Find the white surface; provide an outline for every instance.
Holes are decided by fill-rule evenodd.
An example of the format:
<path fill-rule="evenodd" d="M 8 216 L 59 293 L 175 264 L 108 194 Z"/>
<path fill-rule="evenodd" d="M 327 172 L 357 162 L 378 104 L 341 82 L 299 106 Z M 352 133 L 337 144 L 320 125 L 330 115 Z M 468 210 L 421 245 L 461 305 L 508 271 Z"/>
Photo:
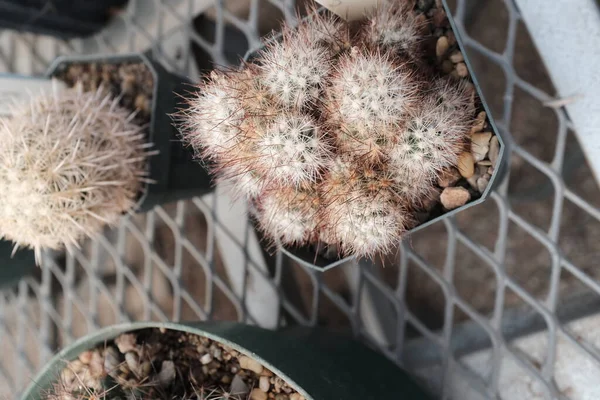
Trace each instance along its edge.
<path fill-rule="evenodd" d="M 574 96 L 571 102 L 565 106 L 576 128 L 576 132 L 588 160 L 593 168 L 597 181 L 600 177 L 600 75 L 598 68 L 600 61 L 600 8 L 595 0 L 515 0 L 527 25 L 534 42 L 542 57 L 561 99 Z"/>
<path fill-rule="evenodd" d="M 554 365 L 555 372 L 554 379 L 557 389 L 564 399 L 575 400 L 600 400 L 600 365 L 592 360 L 589 356 L 570 342 L 565 335 L 559 332 L 557 336 L 557 353 Z M 504 350 L 499 380 L 498 400 L 541 400 L 552 399 L 545 392 L 545 386 L 534 376 L 517 362 L 509 352 Z M 547 351 L 547 332 L 528 336 L 507 344 L 511 349 L 522 357 L 528 359 L 534 364 L 543 364 Z M 585 338 L 587 344 L 600 351 L 600 314 L 575 321 L 568 325 L 567 330 L 575 337 Z M 456 369 L 452 368 L 449 385 L 450 389 L 450 398 L 454 400 L 482 400 L 482 395 L 469 385 Z M 461 362 L 465 364 L 473 371 L 482 376 L 488 376 L 491 369 L 490 361 L 491 357 L 491 351 L 481 351 L 463 358 Z M 441 373 L 439 368 L 420 371 L 419 375 L 432 378 Z"/>
<path fill-rule="evenodd" d="M 64 83 L 57 81 L 52 81 L 48 79 L 41 79 L 26 77 L 15 75 L 6 75 L 0 74 L 0 117 L 9 116 L 11 111 L 11 107 L 13 104 L 25 101 L 32 96 L 38 95 L 43 92 L 48 93 L 54 90 L 61 90 L 65 87 Z"/>

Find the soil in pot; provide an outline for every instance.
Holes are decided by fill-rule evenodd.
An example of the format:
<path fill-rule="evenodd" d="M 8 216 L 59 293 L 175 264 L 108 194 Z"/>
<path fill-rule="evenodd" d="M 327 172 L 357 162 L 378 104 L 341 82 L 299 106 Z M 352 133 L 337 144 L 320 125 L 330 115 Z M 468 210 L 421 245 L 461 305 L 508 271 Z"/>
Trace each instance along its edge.
<path fill-rule="evenodd" d="M 90 393 L 105 399 L 125 398 L 140 399 L 190 399 L 207 400 L 211 399 L 258 400 L 274 399 L 279 400 L 304 400 L 302 396 L 285 382 L 256 361 L 216 341 L 186 332 L 149 328 L 122 334 L 113 340 L 80 354 L 78 359 L 68 362 L 51 390 L 43 395 L 45 399 L 72 399 L 89 398 Z"/>
<path fill-rule="evenodd" d="M 73 87 L 79 82 L 83 85 L 84 91 L 93 91 L 101 87 L 110 91 L 115 98 L 120 98 L 119 105 L 124 108 L 133 112 L 137 111 L 134 121 L 137 125 L 145 127 L 146 133 L 150 129 L 154 83 L 154 78 L 150 69 L 143 62 L 105 63 L 81 63 L 75 62 L 67 65 L 55 74 L 55 78 L 65 82 L 69 87 Z"/>

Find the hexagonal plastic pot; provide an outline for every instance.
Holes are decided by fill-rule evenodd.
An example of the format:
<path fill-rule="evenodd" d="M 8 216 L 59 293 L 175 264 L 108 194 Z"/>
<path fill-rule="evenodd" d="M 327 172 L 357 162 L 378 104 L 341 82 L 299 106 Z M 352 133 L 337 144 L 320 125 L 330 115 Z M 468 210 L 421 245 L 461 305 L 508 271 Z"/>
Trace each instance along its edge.
<path fill-rule="evenodd" d="M 494 134 L 498 139 L 500 147 L 495 169 L 491 177 L 487 187 L 480 197 L 462 206 L 434 217 L 424 222 L 405 233 L 407 237 L 413 233 L 442 220 L 442 219 L 447 218 L 485 201 L 491 192 L 502 180 L 505 174 L 507 167 L 504 162 L 505 144 L 500 131 L 498 130 L 491 114 L 490 109 L 484 97 L 474 71 L 469 60 L 466 52 L 464 43 L 457 29 L 446 0 L 442 0 L 443 5 L 460 50 L 464 57 L 464 62 L 468 69 L 477 94 L 481 100 L 483 108 L 487 115 L 487 121 Z M 346 257 L 342 259 L 338 258 L 329 259 L 308 248 L 287 248 L 279 244 L 279 247 L 284 254 L 296 262 L 306 267 L 322 271 L 337 267 L 356 258 L 355 256 Z M 249 51 L 244 58 L 246 62 L 251 60 L 256 57 L 261 48 Z M 325 8 L 320 8 L 318 12 L 323 13 L 330 12 Z M 281 40 L 281 35 L 276 35 L 270 40 Z M 304 18 L 311 19 L 310 15 Z"/>
<path fill-rule="evenodd" d="M 205 194 L 212 190 L 211 179 L 206 169 L 193 159 L 193 153 L 180 141 L 177 129 L 173 126 L 170 115 L 185 106 L 181 99 L 187 89 L 190 82 L 187 78 L 167 71 L 161 64 L 144 54 L 133 53 L 120 55 L 100 55 L 66 56 L 60 57 L 55 60 L 47 72 L 48 77 L 54 76 L 71 63 L 95 63 L 99 64 L 142 63 L 148 67 L 154 78 L 154 84 L 151 121 L 149 131 L 148 141 L 154 144 L 153 149 L 160 151 L 158 155 L 150 157 L 148 165 L 150 177 L 155 183 L 145 185 L 144 190 L 140 195 L 136 211 L 141 212 L 150 211 L 154 206 Z"/>
<path fill-rule="evenodd" d="M 389 360 L 358 342 L 340 335 L 336 335 L 320 330 L 312 330 L 305 328 L 294 328 L 277 331 L 271 331 L 252 326 L 229 322 L 174 323 L 139 322 L 118 325 L 102 329 L 73 343 L 55 356 L 32 381 L 22 398 L 29 400 L 40 400 L 56 380 L 67 361 L 73 360 L 84 351 L 98 346 L 124 333 L 147 328 L 161 328 L 191 333 L 220 342 L 257 361 L 287 382 L 308 400 L 343 400 L 388 399 L 421 400 L 431 399 L 405 373 Z"/>
<path fill-rule="evenodd" d="M 49 0 L 0 0 L 0 28 L 9 29 L 53 36 L 62 39 L 68 39 L 88 36 L 102 29 L 109 19 L 111 12 L 116 9 L 123 8 L 129 0 L 97 0 L 93 1 L 85 0 L 53 0 L 50 4 Z"/>

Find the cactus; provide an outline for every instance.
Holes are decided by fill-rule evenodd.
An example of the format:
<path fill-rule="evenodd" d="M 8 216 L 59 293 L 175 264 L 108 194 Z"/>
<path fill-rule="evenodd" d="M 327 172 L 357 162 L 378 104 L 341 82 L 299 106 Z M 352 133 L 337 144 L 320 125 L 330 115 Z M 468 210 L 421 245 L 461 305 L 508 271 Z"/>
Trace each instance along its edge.
<path fill-rule="evenodd" d="M 273 40 L 239 71 L 215 72 L 208 82 L 199 86 L 200 93 L 191 103 L 192 112 L 183 116 L 183 137 L 195 146 L 200 157 L 212 159 L 218 179 L 228 181 L 253 204 L 259 226 L 268 238 L 284 245 L 331 244 L 343 255 L 373 256 L 393 249 L 404 233 L 416 224 L 416 214 L 436 196 L 436 179 L 441 171 L 456 166 L 460 153 L 469 150 L 469 131 L 474 119 L 474 93 L 467 85 L 434 76 L 421 60 L 421 21 L 407 6 L 407 2 L 392 1 L 383 3 L 365 23 L 351 25 L 330 14 L 314 13 L 295 28 L 284 27 L 281 40 Z M 214 107 L 214 93 L 221 93 Z"/>
<path fill-rule="evenodd" d="M 76 247 L 80 239 L 98 234 L 105 224 L 115 224 L 121 215 L 133 208 L 143 182 L 147 180 L 145 167 L 150 145 L 145 142 L 143 129 L 132 122 L 134 115 L 120 108 L 117 102 L 101 90 L 85 93 L 78 87 L 61 93 L 47 94 L 33 98 L 29 104 L 16 106 L 12 118 L 0 120 L 0 219 L 0 236 L 15 241 L 17 247 L 26 246 L 34 249 L 39 263 L 42 248 L 59 249 Z"/>

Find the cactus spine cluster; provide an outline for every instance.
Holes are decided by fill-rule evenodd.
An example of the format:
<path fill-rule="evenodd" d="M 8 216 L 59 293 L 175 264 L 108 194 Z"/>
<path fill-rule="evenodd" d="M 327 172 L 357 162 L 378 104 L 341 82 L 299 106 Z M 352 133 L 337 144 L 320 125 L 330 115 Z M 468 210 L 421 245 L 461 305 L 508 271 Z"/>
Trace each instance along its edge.
<path fill-rule="evenodd" d="M 424 62 L 418 17 L 402 1 L 383 4 L 357 28 L 328 14 L 314 13 L 294 28 L 284 26 L 281 38 L 269 41 L 261 51 L 240 70 L 212 72 L 190 103 L 191 109 L 183 115 L 182 132 L 201 158 L 209 159 L 219 180 L 231 182 L 239 194 L 253 203 L 257 220 L 268 237 L 285 245 L 305 245 L 320 242 L 336 246 L 341 255 L 371 256 L 391 249 L 416 222 L 414 215 L 435 191 L 435 182 L 442 171 L 457 164 L 459 155 L 469 148 L 469 133 L 475 112 L 470 90 L 459 83 L 434 75 Z"/>
<path fill-rule="evenodd" d="M 105 224 L 116 224 L 120 216 L 134 206 L 142 184 L 146 179 L 146 158 L 150 153 L 143 129 L 132 122 L 134 115 L 118 106 L 118 101 L 100 89 L 93 92 L 83 92 L 81 86 L 63 91 L 34 97 L 30 103 L 15 106 L 12 117 L 0 120 L 0 236 L 16 243 L 16 247 L 29 247 L 34 249 L 39 263 L 42 248 L 59 249 L 72 249 L 80 239 L 99 233 Z"/>

